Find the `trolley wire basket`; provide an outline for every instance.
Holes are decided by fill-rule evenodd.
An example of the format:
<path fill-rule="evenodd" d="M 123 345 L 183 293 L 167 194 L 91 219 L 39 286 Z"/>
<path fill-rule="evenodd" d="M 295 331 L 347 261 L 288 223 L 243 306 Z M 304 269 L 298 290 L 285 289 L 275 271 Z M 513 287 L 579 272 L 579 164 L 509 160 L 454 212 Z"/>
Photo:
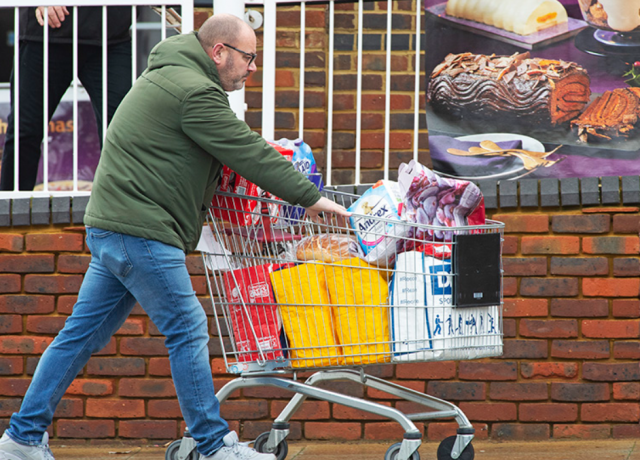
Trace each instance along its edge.
<path fill-rule="evenodd" d="M 313 221 L 305 216 L 303 209 L 275 199 L 219 193 L 210 212 L 201 243 L 208 288 L 214 308 L 217 333 L 227 372 L 239 375 L 219 390 L 216 397 L 223 403 L 236 389 L 263 385 L 285 388 L 295 393 L 270 430 L 253 441 L 257 451 L 274 453 L 279 460 L 286 458 L 290 419 L 308 396 L 381 415 L 400 423 L 405 432 L 403 442 L 391 445 L 384 459 L 417 460 L 421 434 L 413 422 L 453 418 L 459 424 L 457 435 L 443 440 L 438 450 L 438 459 L 473 459 L 473 427 L 462 411 L 454 404 L 366 374 L 367 365 L 483 358 L 502 355 L 502 276 L 501 251 L 504 224 L 492 220 L 477 226 L 438 227 L 416 224 L 369 215 L 355 215 L 347 219 L 330 214 Z M 321 381 L 351 380 L 425 407 L 424 412 L 405 414 L 395 408 L 318 387 Z M 175 441 L 167 452 L 167 460 L 195 458 L 195 442 L 188 434 L 181 440 Z M 324 195 L 348 208 L 359 196 L 326 190 Z M 315 371 L 303 383 L 297 379 L 299 371 Z"/>

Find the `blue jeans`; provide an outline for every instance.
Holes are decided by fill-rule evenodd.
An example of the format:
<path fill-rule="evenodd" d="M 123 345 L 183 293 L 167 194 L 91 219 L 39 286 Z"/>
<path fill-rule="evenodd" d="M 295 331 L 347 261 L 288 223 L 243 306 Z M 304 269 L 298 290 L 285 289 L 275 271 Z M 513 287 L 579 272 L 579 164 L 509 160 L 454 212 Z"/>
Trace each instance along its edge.
<path fill-rule="evenodd" d="M 185 253 L 180 249 L 160 242 L 90 227 L 87 227 L 87 243 L 92 253 L 92 259 L 79 293 L 78 300 L 64 327 L 42 356 L 19 412 L 12 416 L 8 433 L 15 441 L 31 445 L 41 442 L 43 434 L 52 421 L 55 409 L 68 387 L 93 354 L 107 345 L 112 335 L 122 326 L 137 300 L 166 339 L 173 379 L 184 419 L 198 445 L 199 452 L 208 456 L 223 446 L 222 438 L 229 432 L 228 423 L 220 417 L 218 400 L 215 395 L 207 343 L 209 339 L 206 314 L 195 295 L 185 263 Z"/>

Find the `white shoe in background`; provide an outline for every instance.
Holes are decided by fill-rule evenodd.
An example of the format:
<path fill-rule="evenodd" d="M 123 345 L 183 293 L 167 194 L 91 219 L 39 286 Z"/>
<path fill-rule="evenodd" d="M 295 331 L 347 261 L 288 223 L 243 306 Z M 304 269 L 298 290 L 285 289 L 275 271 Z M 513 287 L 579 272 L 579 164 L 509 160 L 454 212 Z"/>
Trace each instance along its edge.
<path fill-rule="evenodd" d="M 272 454 L 259 453 L 255 449 L 248 447 L 247 443 L 242 443 L 238 442 L 238 436 L 233 430 L 223 438 L 224 446 L 219 450 L 210 456 L 200 456 L 200 460 L 277 460 L 276 456 Z"/>
<path fill-rule="evenodd" d="M 48 445 L 48 433 L 45 432 L 40 445 L 32 446 L 21 444 L 11 439 L 7 433 L 5 432 L 0 440 L 0 460 L 55 460 L 53 455 Z"/>

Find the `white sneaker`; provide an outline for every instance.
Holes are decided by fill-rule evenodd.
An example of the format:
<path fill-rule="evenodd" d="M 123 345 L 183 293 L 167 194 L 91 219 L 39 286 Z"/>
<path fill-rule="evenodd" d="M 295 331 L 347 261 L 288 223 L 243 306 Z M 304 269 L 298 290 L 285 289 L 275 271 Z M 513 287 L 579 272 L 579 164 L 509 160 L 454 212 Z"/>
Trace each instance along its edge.
<path fill-rule="evenodd" d="M 255 449 L 248 447 L 248 443 L 239 443 L 237 434 L 233 430 L 223 438 L 224 446 L 214 454 L 211 456 L 200 456 L 200 460 L 277 460 L 276 456 L 270 454 L 258 453 Z"/>
<path fill-rule="evenodd" d="M 10 438 L 6 431 L 0 439 L 0 460 L 55 460 L 53 455 L 48 445 L 48 434 L 46 431 L 44 434 L 40 445 L 34 446 L 24 445 L 17 442 Z"/>

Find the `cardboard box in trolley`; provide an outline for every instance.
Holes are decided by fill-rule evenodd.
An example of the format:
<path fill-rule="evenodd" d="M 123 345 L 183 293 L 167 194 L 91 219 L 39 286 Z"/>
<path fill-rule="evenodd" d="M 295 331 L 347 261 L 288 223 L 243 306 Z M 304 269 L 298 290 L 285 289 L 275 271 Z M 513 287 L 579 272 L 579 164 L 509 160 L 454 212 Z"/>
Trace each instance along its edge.
<path fill-rule="evenodd" d="M 284 360 L 280 338 L 282 323 L 270 281 L 270 273 L 279 267 L 272 264 L 258 266 L 224 272 L 223 278 L 234 337 L 238 354 L 238 362 L 256 362 L 260 356 L 258 350 L 262 350 L 266 360 Z"/>

